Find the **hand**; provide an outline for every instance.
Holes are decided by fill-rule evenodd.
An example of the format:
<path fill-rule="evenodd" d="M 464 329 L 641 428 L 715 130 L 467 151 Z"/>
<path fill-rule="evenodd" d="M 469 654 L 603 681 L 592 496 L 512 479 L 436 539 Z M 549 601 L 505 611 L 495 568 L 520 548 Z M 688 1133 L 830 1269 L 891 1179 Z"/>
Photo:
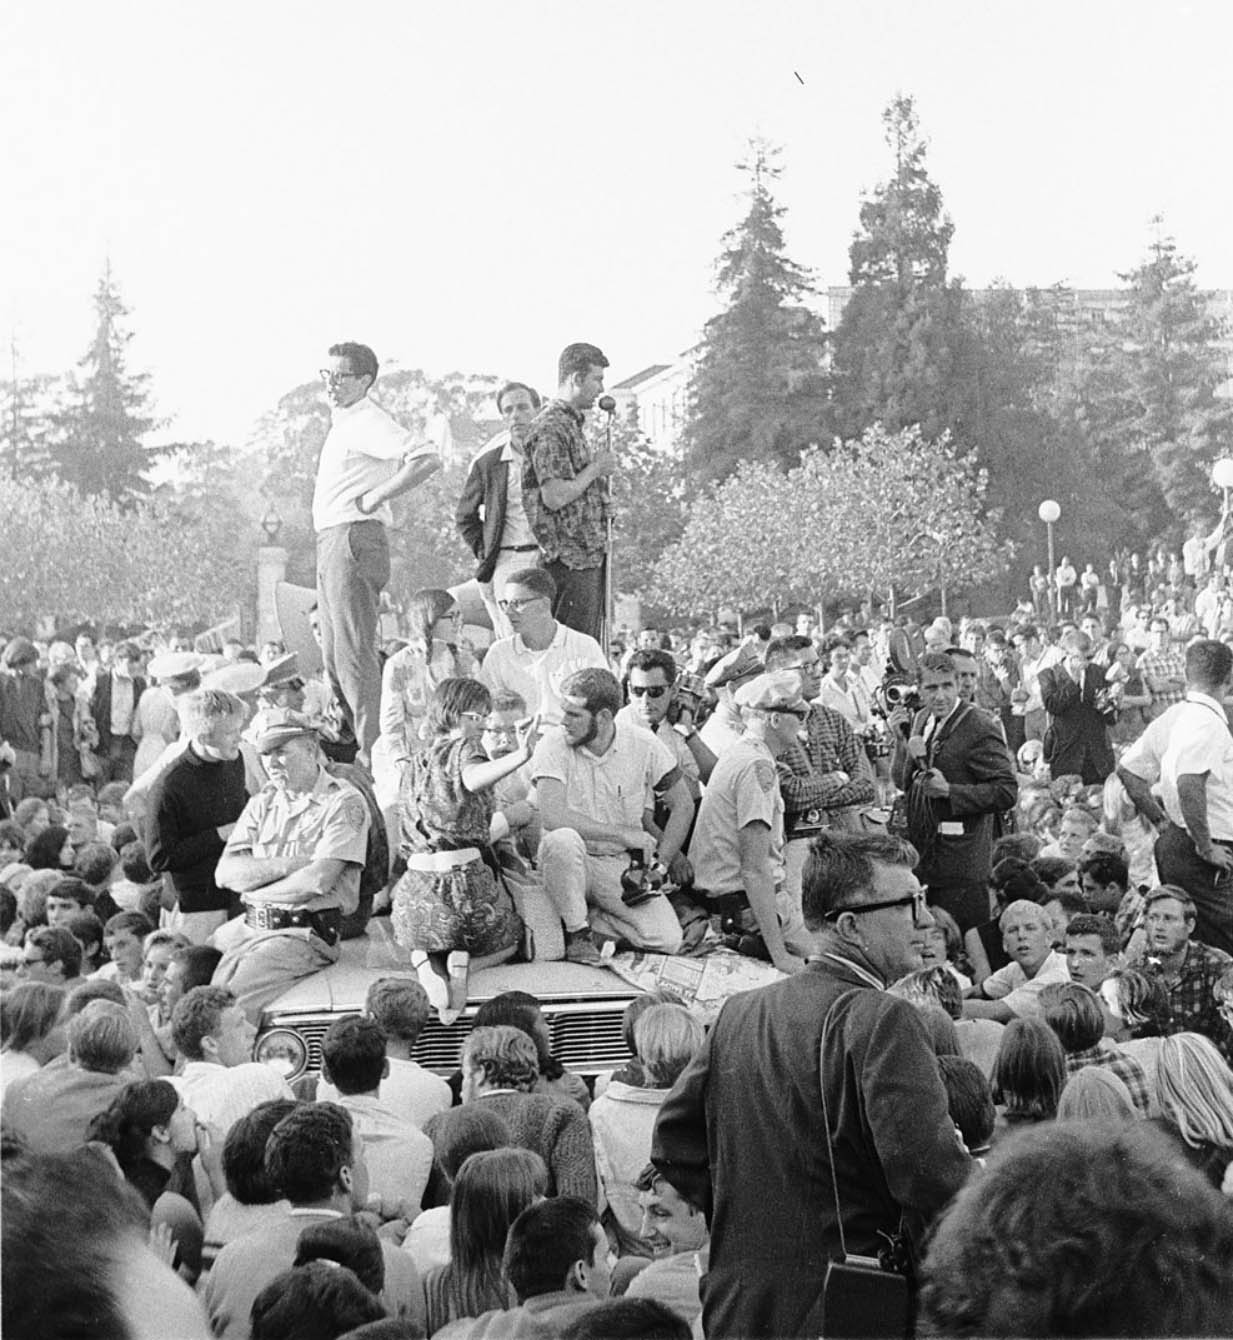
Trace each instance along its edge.
<path fill-rule="evenodd" d="M 219 837 L 225 842 L 228 840 L 235 828 L 235 823 L 219 826 L 216 830 Z"/>
<path fill-rule="evenodd" d="M 597 478 L 603 478 L 613 473 L 617 467 L 617 459 L 616 454 L 605 449 L 601 449 L 593 457 L 591 463 L 592 468 Z"/>
<path fill-rule="evenodd" d="M 152 1225 L 149 1235 L 149 1247 L 152 1253 L 169 1268 L 174 1269 L 178 1248 L 170 1226 L 164 1222 Z"/>
<path fill-rule="evenodd" d="M 677 709 L 676 718 L 674 724 L 689 726 L 694 725 L 694 714 L 692 708 L 682 705 Z"/>
<path fill-rule="evenodd" d="M 649 859 L 652 852 L 650 835 L 641 828 L 632 828 L 623 831 L 621 840 L 626 849 L 632 851 L 636 850 L 643 854 L 644 859 Z"/>
<path fill-rule="evenodd" d="M 680 887 L 693 881 L 693 872 L 691 864 L 683 852 L 678 852 L 667 864 L 667 869 L 670 879 Z"/>
<path fill-rule="evenodd" d="M 838 785 L 846 785 L 851 779 L 849 774 L 843 770 L 835 770 L 825 775 L 828 781 Z"/>
<path fill-rule="evenodd" d="M 950 785 L 944 776 L 936 767 L 924 774 L 921 786 L 922 793 L 931 798 L 944 798 L 950 795 Z"/>
<path fill-rule="evenodd" d="M 519 745 L 529 760 L 541 738 L 541 723 L 539 713 L 525 722 L 519 722 L 516 728 L 518 735 Z"/>
<path fill-rule="evenodd" d="M 1211 843 L 1205 849 L 1199 847 L 1196 843 L 1196 851 L 1203 860 L 1223 871 L 1233 871 L 1233 851 L 1219 844 Z"/>
<path fill-rule="evenodd" d="M 134 1026 L 141 1032 L 150 1027 L 150 1021 L 146 1003 L 135 989 L 126 985 L 121 986 L 127 1008 Z"/>
<path fill-rule="evenodd" d="M 927 753 L 927 745 L 922 735 L 914 734 L 907 741 L 906 747 L 912 758 L 919 761 L 925 758 Z"/>
<path fill-rule="evenodd" d="M 367 516 L 371 514 L 374 509 L 370 504 L 368 500 L 369 496 L 368 491 L 356 498 L 355 503 L 356 508 L 363 515 Z"/>
<path fill-rule="evenodd" d="M 535 808 L 528 800 L 519 800 L 501 810 L 511 829 L 524 827 L 533 822 L 536 814 Z"/>
<path fill-rule="evenodd" d="M 401 1245 L 410 1227 L 409 1221 L 402 1216 L 385 1222 L 376 1230 L 378 1238 L 390 1241 L 397 1245 Z"/>

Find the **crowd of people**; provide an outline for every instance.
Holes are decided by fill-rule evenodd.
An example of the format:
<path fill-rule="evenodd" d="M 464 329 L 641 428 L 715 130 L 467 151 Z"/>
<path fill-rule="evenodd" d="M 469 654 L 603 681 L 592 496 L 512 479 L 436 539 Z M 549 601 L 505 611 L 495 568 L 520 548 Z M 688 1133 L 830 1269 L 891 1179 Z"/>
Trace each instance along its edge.
<path fill-rule="evenodd" d="M 0 826 L 0 1123 L 3 1129 L 3 1327 L 31 1340 L 71 1334 L 303 1338 L 905 1335 L 914 1313 L 933 1334 L 1226 1334 L 1233 1311 L 1233 849 L 1233 635 L 1204 621 L 1225 573 L 1189 572 L 1159 607 L 1127 583 L 1090 610 L 1027 602 L 1006 618 L 918 624 L 863 607 L 819 631 L 814 620 L 614 633 L 604 625 L 608 458 L 582 434 L 607 364 L 594 345 L 566 349 L 554 400 L 510 382 L 496 401 L 508 428 L 477 458 L 457 509 L 494 635 L 470 638 L 457 593 L 427 588 L 408 597 L 406 640 L 379 649 L 375 633 L 389 501 L 430 474 L 432 455 L 368 398 L 378 367 L 366 346 L 334 345 L 322 374 L 334 411 L 318 480 L 320 676 L 278 644 L 203 655 L 180 639 L 7 641 L 0 656 L 0 734 L 6 766 Z M 461 1016 L 480 968 L 513 960 L 602 968 L 623 951 L 671 955 L 742 954 L 777 968 L 774 984 L 731 997 L 707 1020 L 667 990 L 639 994 L 625 1013 L 626 1063 L 598 1079 L 562 1067 L 536 996 L 513 990 L 473 1004 L 455 1075 L 435 1075 L 414 1059 L 425 1025 Z M 321 1044 L 321 1071 L 292 1087 L 252 1053 L 263 1009 L 385 918 L 406 966 L 373 982 L 361 1013 L 334 1018 Z"/>

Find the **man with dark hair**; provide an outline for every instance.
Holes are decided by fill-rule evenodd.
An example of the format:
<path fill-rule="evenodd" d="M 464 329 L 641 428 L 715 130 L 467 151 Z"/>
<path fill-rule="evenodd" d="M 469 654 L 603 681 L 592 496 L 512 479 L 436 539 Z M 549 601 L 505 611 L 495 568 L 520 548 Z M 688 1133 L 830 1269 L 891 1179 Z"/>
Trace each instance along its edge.
<path fill-rule="evenodd" d="M 1225 1336 L 1233 1313 L 1233 1220 L 1226 1201 L 1178 1153 L 1175 1145 L 1147 1122 L 1048 1122 L 1022 1133 L 961 1193 L 939 1223 L 922 1270 L 922 1317 L 926 1334 L 1001 1337 L 1059 1335 L 1092 1337 L 1136 1335 Z"/>
<path fill-rule="evenodd" d="M 441 467 L 441 443 L 423 443 L 368 397 L 379 371 L 376 357 L 368 346 L 349 342 L 333 345 L 321 374 L 331 408 L 331 427 L 321 450 L 312 505 L 313 525 L 317 535 L 317 582 L 321 648 L 327 674 L 347 725 L 359 747 L 358 760 L 368 767 L 372 747 L 378 735 L 381 674 L 377 651 L 379 599 L 389 576 L 389 548 L 386 528 L 393 523 L 390 501 L 418 485 Z"/>
<path fill-rule="evenodd" d="M 909 845 L 889 836 L 825 833 L 814 839 L 804 878 L 803 906 L 806 922 L 818 937 L 820 952 L 802 971 L 781 982 L 727 999 L 702 1048 L 659 1110 L 651 1160 L 687 1200 L 706 1208 L 712 1229 L 702 1326 L 708 1337 L 818 1335 L 816 1305 L 828 1260 L 840 1257 L 839 1213 L 848 1252 L 873 1256 L 901 1230 L 913 1242 L 963 1183 L 972 1165 L 955 1134 L 927 1029 L 917 1008 L 884 989 L 920 964 L 925 932 L 932 923 L 913 867 L 918 855 Z"/>
<path fill-rule="evenodd" d="M 587 667 L 607 668 L 608 661 L 595 638 L 557 621 L 552 612 L 558 587 L 548 571 L 538 568 L 522 568 L 508 574 L 500 605 L 514 632 L 492 644 L 485 656 L 478 676 L 494 695 L 504 691 L 516 693 L 522 698 L 530 715 L 539 715 L 542 725 L 559 725 L 564 715 L 560 694 L 561 683 L 568 675 Z"/>
<path fill-rule="evenodd" d="M 1065 956 L 1071 981 L 1097 992 L 1106 977 L 1121 965 L 1121 939 L 1116 926 L 1108 915 L 1096 915 L 1083 913 L 1069 918 L 1065 933 Z"/>
<path fill-rule="evenodd" d="M 674 756 L 653 735 L 616 720 L 621 704 L 620 684 L 607 669 L 586 669 L 570 675 L 561 686 L 564 715 L 563 729 L 543 736 L 527 769 L 537 788 L 544 832 L 539 855 L 545 894 L 564 919 L 567 959 L 598 963 L 598 954 L 587 928 L 587 905 L 593 931 L 641 949 L 672 954 L 681 944 L 681 929 L 672 906 L 639 872 L 654 862 L 668 869 L 681 851 L 694 816 L 694 805 Z M 665 807 L 667 818 L 662 831 L 654 826 L 652 796 Z"/>
<path fill-rule="evenodd" d="M 671 652 L 655 649 L 637 649 L 629 659 L 626 672 L 629 703 L 618 713 L 618 720 L 626 720 L 649 731 L 664 743 L 675 756 L 693 800 L 697 803 L 701 796 L 701 788 L 709 779 L 716 762 L 715 756 L 703 741 L 693 722 L 693 709 L 676 697 L 677 665 Z"/>
<path fill-rule="evenodd" d="M 252 1061 L 252 1048 L 256 1033 L 230 991 L 218 986 L 201 986 L 188 991 L 176 1005 L 171 1018 L 171 1038 L 186 1062 L 179 1074 L 171 1078 L 184 1100 L 202 1122 L 225 1134 L 236 1120 L 264 1101 L 294 1097 L 286 1081 L 271 1067 Z"/>
<path fill-rule="evenodd" d="M 420 1212 L 433 1161 L 433 1143 L 415 1126 L 379 1100 L 379 1088 L 389 1069 L 384 1031 L 374 1020 L 350 1016 L 333 1022 L 322 1043 L 322 1077 L 338 1091 L 338 1105 L 348 1112 L 364 1144 L 371 1185 L 370 1206 L 385 1220 L 403 1219 L 410 1223 Z"/>
<path fill-rule="evenodd" d="M 1130 890 L 1129 867 L 1124 855 L 1108 851 L 1094 851 L 1080 861 L 1081 890 L 1092 911 L 1112 918 L 1124 945 L 1138 922 L 1142 909 L 1142 897 L 1138 890 Z"/>
<path fill-rule="evenodd" d="M 1141 736 L 1125 751 L 1116 770 L 1138 811 L 1159 830 L 1154 856 L 1162 883 L 1181 887 L 1193 900 L 1196 910 L 1196 939 L 1233 954 L 1233 739 L 1224 710 L 1224 698 L 1233 679 L 1233 649 L 1215 640 L 1199 639 L 1186 648 L 1187 697 L 1150 723 Z"/>
<path fill-rule="evenodd" d="M 1085 785 L 1100 785 L 1114 769 L 1114 759 L 1107 728 L 1116 720 L 1117 707 L 1104 693 L 1106 686 L 1104 670 L 1090 662 L 1091 641 L 1083 632 L 1073 631 L 1063 637 L 1061 643 L 1064 659 L 1061 664 L 1042 670 L 1039 677 L 1042 702 L 1049 716 L 1049 725 L 1044 742 L 1044 756 L 1055 778 L 1069 773 L 1079 775 Z"/>
<path fill-rule="evenodd" d="M 1169 620 L 1164 614 L 1156 614 L 1151 617 L 1149 625 L 1150 645 L 1138 658 L 1137 668 L 1151 694 L 1151 703 L 1147 711 L 1149 721 L 1162 716 L 1168 708 L 1182 701 L 1187 685 L 1184 657 L 1184 653 L 1174 645 Z"/>
<path fill-rule="evenodd" d="M 45 907 L 46 925 L 54 927 L 64 924 L 70 916 L 77 912 L 85 910 L 94 910 L 94 893 L 80 878 L 70 876 L 60 880 L 47 891 Z"/>
<path fill-rule="evenodd" d="M 513 631 L 497 600 L 503 597 L 506 577 L 513 571 L 530 567 L 537 561 L 539 547 L 522 502 L 523 448 L 530 424 L 541 407 L 539 393 L 525 383 L 506 382 L 496 394 L 497 410 L 507 426 L 488 443 L 472 463 L 454 516 L 459 533 L 477 560 L 475 576 L 497 638 L 509 636 Z"/>
<path fill-rule="evenodd" d="M 141 652 L 133 642 L 123 641 L 115 646 L 110 668 L 99 673 L 89 700 L 89 712 L 98 734 L 97 756 L 101 769 L 101 782 L 132 781 L 138 742 L 133 733 L 137 721 L 136 709 L 148 682 L 137 673 L 141 663 Z"/>
<path fill-rule="evenodd" d="M 552 615 L 567 625 L 598 640 L 604 621 L 604 569 L 607 546 L 606 528 L 611 506 L 605 481 L 616 467 L 615 456 L 606 450 L 592 451 L 583 432 L 584 416 L 602 393 L 608 360 L 595 345 L 570 344 L 559 358 L 557 396 L 544 407 L 529 427 L 524 448 L 523 500 L 528 520 L 557 589 Z"/>
<path fill-rule="evenodd" d="M 23 948 L 23 957 L 17 969 L 18 974 L 23 980 L 38 981 L 62 986 L 79 977 L 82 960 L 82 946 L 65 927 L 42 926 L 28 933 Z"/>
<path fill-rule="evenodd" d="M 248 1340 L 253 1301 L 270 1282 L 293 1265 L 301 1232 L 310 1225 L 340 1219 L 365 1206 L 368 1196 L 368 1179 L 363 1142 L 346 1111 L 331 1102 L 298 1105 L 275 1126 L 266 1144 L 265 1163 L 270 1182 L 292 1205 L 283 1220 L 231 1241 L 221 1250 L 205 1284 L 202 1296 L 217 1340 Z M 386 1277 L 382 1297 L 389 1311 L 422 1328 L 426 1319 L 422 1284 L 409 1256 L 388 1240 L 382 1242 Z"/>
<path fill-rule="evenodd" d="M 611 1278 L 608 1262 L 609 1245 L 593 1206 L 569 1195 L 539 1201 L 523 1210 L 510 1226 L 504 1257 L 504 1270 L 520 1305 L 512 1310 L 486 1312 L 473 1323 L 449 1328 L 457 1340 L 501 1340 L 506 1337 L 556 1337 L 574 1320 L 608 1296 Z"/>
<path fill-rule="evenodd" d="M 138 1194 L 118 1176 L 114 1163 L 91 1148 L 56 1157 L 5 1150 L 1 1196 L 3 1235 L 0 1327 L 5 1335 L 26 1340 L 61 1340 L 70 1335 L 98 1340 L 152 1340 L 161 1336 L 180 1340 L 211 1340 L 204 1312 L 190 1289 L 149 1245 L 150 1216 Z"/>
<path fill-rule="evenodd" d="M 1140 1115 L 1149 1116 L 1151 1107 L 1147 1075 L 1137 1060 L 1108 1043 L 1102 1044 L 1105 1028 L 1105 1018 L 1100 1001 L 1094 990 L 1083 984 L 1072 982 L 1048 986 L 1041 994 L 1042 1017 L 1057 1036 L 1066 1054 L 1068 1075 L 1073 1075 L 1087 1066 L 1102 1066 L 1122 1081 Z"/>
<path fill-rule="evenodd" d="M 626 1296 L 658 1301 L 669 1306 L 690 1324 L 700 1317 L 702 1308 L 700 1285 L 707 1272 L 709 1256 L 709 1229 L 701 1207 L 690 1203 L 652 1164 L 648 1164 L 634 1181 L 643 1215 L 641 1238 L 665 1249 L 667 1254 L 656 1254 L 651 1263 L 630 1281 Z"/>
<path fill-rule="evenodd" d="M 988 919 L 988 888 L 996 817 L 1012 808 L 1018 795 L 1014 765 L 999 728 L 984 712 L 960 701 L 954 662 L 945 653 L 927 652 L 920 659 L 918 680 L 923 707 L 913 718 L 905 707 L 897 707 L 887 720 L 896 740 L 891 775 L 905 793 L 908 835 L 920 853 L 919 877 L 928 886 L 930 901 L 950 912 L 964 932 Z"/>

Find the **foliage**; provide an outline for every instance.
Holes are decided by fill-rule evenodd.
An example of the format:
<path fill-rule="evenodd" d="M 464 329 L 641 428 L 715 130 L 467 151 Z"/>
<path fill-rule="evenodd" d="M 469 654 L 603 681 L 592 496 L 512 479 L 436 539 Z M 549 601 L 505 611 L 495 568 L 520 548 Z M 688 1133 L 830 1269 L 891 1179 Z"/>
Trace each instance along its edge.
<path fill-rule="evenodd" d="M 947 255 L 954 226 L 943 212 L 941 192 L 926 171 L 926 148 L 911 97 L 899 95 L 883 113 L 886 142 L 894 157 L 894 174 L 861 204 L 859 229 L 849 251 L 852 292 L 834 337 L 834 419 L 840 436 L 855 437 L 876 421 L 892 429 L 918 423 L 929 438 L 956 426 L 956 363 L 960 336 L 961 286 L 947 281 Z"/>
<path fill-rule="evenodd" d="M 78 365 L 78 374 L 71 379 L 67 405 L 55 418 L 56 433 L 50 447 L 59 477 L 86 495 L 104 495 L 114 501 L 130 501 L 148 493 L 147 472 L 158 450 L 146 446 L 142 440 L 158 424 L 150 411 L 149 375 L 132 373 L 127 367 L 127 347 L 132 337 L 124 322 L 129 312 L 122 302 L 108 261 L 93 298 L 98 323 L 90 347 Z"/>
<path fill-rule="evenodd" d="M 233 517 L 216 510 L 197 516 L 160 499 L 123 506 L 106 498 L 83 496 L 65 482 L 49 480 L 21 484 L 0 480 L 0 526 L 5 536 L 6 562 L 0 570 L 0 626 L 32 629 L 48 614 L 63 622 L 90 620 L 103 624 L 136 625 L 212 622 L 229 614 L 237 603 L 253 599 L 255 535 L 250 543 L 236 533 Z"/>
<path fill-rule="evenodd" d="M 701 354 L 690 385 L 690 408 L 684 436 L 686 462 L 700 484 L 723 481 L 742 460 L 760 460 L 788 466 L 796 462 L 802 450 L 819 439 L 826 409 L 825 338 L 820 320 L 802 304 L 814 288 L 806 272 L 786 257 L 780 220 L 785 212 L 772 198 L 768 183 L 778 178 L 777 150 L 757 140 L 751 144 L 752 161 L 737 166 L 751 178 L 749 211 L 740 224 L 724 236 L 725 250 L 718 264 L 718 287 L 728 298 L 728 307 L 706 323 Z"/>

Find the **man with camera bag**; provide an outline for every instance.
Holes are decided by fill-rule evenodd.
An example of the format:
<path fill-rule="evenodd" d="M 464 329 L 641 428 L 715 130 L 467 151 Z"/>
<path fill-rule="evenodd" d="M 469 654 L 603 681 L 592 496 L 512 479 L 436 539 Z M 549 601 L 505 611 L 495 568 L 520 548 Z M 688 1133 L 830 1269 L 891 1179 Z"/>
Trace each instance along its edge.
<path fill-rule="evenodd" d="M 973 1165 L 954 1129 L 926 1026 L 914 1008 L 884 988 L 920 965 L 925 932 L 932 923 L 913 869 L 917 856 L 909 845 L 889 836 L 825 833 L 813 840 L 803 883 L 804 914 L 819 949 L 802 971 L 769 987 L 736 995 L 725 1002 L 706 1041 L 662 1105 L 654 1133 L 652 1162 L 683 1197 L 706 1210 L 712 1231 L 709 1270 L 703 1284 L 703 1328 L 709 1340 L 731 1337 L 817 1336 L 824 1290 L 839 1283 L 827 1266 L 852 1254 L 876 1259 L 895 1239 L 910 1255 L 930 1221 L 962 1186 Z M 894 1281 L 871 1272 L 875 1295 L 894 1296 Z M 895 1334 L 872 1329 L 835 1334 Z M 826 1298 L 828 1316 L 839 1297 Z"/>

